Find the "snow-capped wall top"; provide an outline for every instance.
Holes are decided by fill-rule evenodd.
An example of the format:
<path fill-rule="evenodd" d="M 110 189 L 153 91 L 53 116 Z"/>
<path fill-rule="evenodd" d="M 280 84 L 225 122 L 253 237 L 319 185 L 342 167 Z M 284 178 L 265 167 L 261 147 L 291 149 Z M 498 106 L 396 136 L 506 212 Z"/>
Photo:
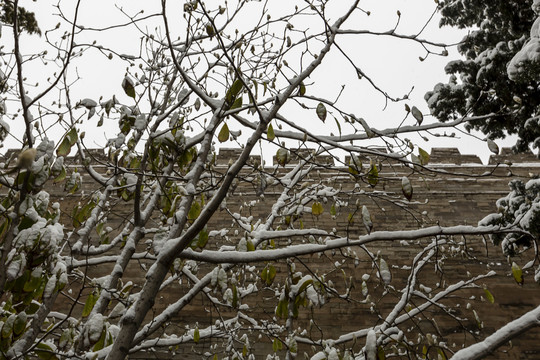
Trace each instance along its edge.
<path fill-rule="evenodd" d="M 453 164 L 457 165 L 468 164 L 474 164 L 483 165 L 481 160 L 476 154 L 463 154 L 456 148 L 439 148 L 435 147 L 431 150 L 429 164 Z M 502 148 L 498 155 L 492 155 L 489 160 L 488 165 L 494 165 L 500 163 L 511 163 L 515 164 L 534 163 L 540 163 L 540 160 L 531 152 L 517 154 L 513 153 L 511 148 Z M 230 161 L 235 161 L 243 150 L 239 148 L 221 148 L 215 159 L 215 164 L 223 166 L 227 166 Z M 107 164 L 108 158 L 103 149 L 88 149 L 85 154 L 94 163 L 100 163 Z M 350 157 L 346 156 L 343 163 L 339 163 L 332 156 L 326 155 L 316 156 L 314 162 L 320 165 L 334 165 L 339 167 L 350 162 Z M 295 164 L 302 158 L 306 159 L 316 150 L 312 149 L 295 149 L 291 151 L 290 164 Z M 20 149 L 9 149 L 4 155 L 0 155 L 0 162 L 7 162 L 15 164 Z M 257 166 L 261 164 L 261 157 L 258 155 L 251 155 L 248 164 Z M 71 156 L 66 159 L 66 164 L 80 164 L 79 156 Z M 377 155 L 371 156 L 362 156 L 362 161 L 371 159 L 377 162 L 381 160 Z M 380 148 L 372 149 L 379 153 L 386 153 L 386 149 Z M 267 159 L 264 166 L 273 166 Z M 277 163 L 274 155 L 273 164 Z"/>

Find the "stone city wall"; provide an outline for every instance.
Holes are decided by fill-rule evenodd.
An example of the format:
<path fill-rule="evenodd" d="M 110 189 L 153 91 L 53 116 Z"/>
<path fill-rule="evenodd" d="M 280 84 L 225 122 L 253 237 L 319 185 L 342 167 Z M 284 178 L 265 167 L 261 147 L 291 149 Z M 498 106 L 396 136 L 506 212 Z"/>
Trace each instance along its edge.
<path fill-rule="evenodd" d="M 428 167 L 434 172 L 419 175 L 397 162 L 390 162 L 380 159 L 382 166 L 378 188 L 389 194 L 401 194 L 401 176 L 410 176 L 414 191 L 414 197 L 405 210 L 377 197 L 377 193 L 358 195 L 362 203 L 370 207 L 375 230 L 403 230 L 438 224 L 445 226 L 464 224 L 475 225 L 485 216 L 496 211 L 495 201 L 508 193 L 508 183 L 511 178 L 527 179 L 540 173 L 540 161 L 531 154 L 514 155 L 506 148 L 498 156 L 492 156 L 485 166 L 476 155 L 461 155 L 457 149 L 434 148 L 431 153 Z M 483 238 L 465 238 L 469 253 L 446 261 L 444 279 L 448 284 L 460 281 L 465 273 L 484 274 L 488 268 L 496 271 L 498 275 L 483 282 L 495 298 L 494 304 L 485 301 L 483 289 L 471 289 L 450 298 L 445 303 L 457 309 L 451 316 L 447 316 L 444 309 L 436 308 L 428 310 L 421 320 L 410 324 L 418 333 L 437 333 L 449 340 L 449 345 L 474 342 L 475 332 L 464 334 L 461 327 L 475 328 L 476 322 L 468 303 L 472 304 L 483 324 L 483 334 L 490 334 L 503 325 L 540 304 L 540 291 L 531 274 L 525 274 L 524 286 L 518 286 L 510 274 L 510 266 L 498 247 L 484 244 Z M 372 312 L 369 305 L 357 301 L 332 299 L 325 307 L 301 311 L 298 320 L 299 324 L 312 322 L 312 335 L 336 339 L 342 334 L 379 323 L 379 316 L 385 317 L 401 295 L 397 290 L 404 284 L 414 257 L 425 241 L 417 241 L 404 246 L 394 243 L 369 245 L 369 250 L 374 254 L 379 253 L 391 266 L 393 291 L 387 292 L 373 280 L 372 296 L 378 300 L 379 314 Z M 234 193 L 227 201 L 227 206 L 236 212 L 243 203 L 256 202 L 250 213 L 255 218 L 265 218 L 269 207 L 280 193 L 280 187 L 268 187 L 262 199 L 250 182 L 240 182 Z M 217 313 L 203 294 L 198 296 L 169 325 L 182 331 L 184 325 L 198 322 L 200 328 L 212 324 L 226 313 Z M 521 335 L 510 344 L 499 349 L 492 359 L 540 359 L 540 331 L 536 329 Z M 321 178 L 349 189 L 355 186 L 343 164 L 337 164 L 332 157 L 324 156 L 316 160 L 321 166 L 310 181 L 317 181 Z M 358 263 L 346 260 L 336 273 L 336 284 L 345 276 L 351 279 L 354 291 L 360 292 L 363 273 L 374 275 L 371 258 L 358 249 L 361 259 Z M 351 226 L 347 219 L 347 208 L 336 216 L 303 217 L 306 227 L 313 223 L 327 230 L 349 228 L 351 238 L 367 232 L 359 221 Z M 306 256 L 295 260 L 296 266 L 301 268 L 305 264 L 319 272 L 329 271 L 345 258 L 341 254 L 328 252 L 318 256 Z M 249 300 L 252 308 L 250 316 L 269 319 L 274 316 L 275 302 L 263 300 L 274 294 L 261 284 L 259 298 Z M 65 194 L 61 186 L 54 186 L 47 189 L 55 199 L 59 199 L 65 214 L 65 220 L 69 220 L 70 210 L 80 200 L 81 194 Z M 186 289 L 186 284 L 168 290 L 156 301 L 155 308 L 158 312 L 180 297 Z M 132 211 L 119 201 L 108 220 L 108 224 L 115 230 Z M 224 212 L 216 212 L 209 225 L 210 230 L 233 227 L 232 219 Z M 217 157 L 216 167 L 225 169 L 230 159 L 236 159 L 239 149 L 222 149 Z M 431 269 L 422 274 L 421 279 L 424 286 L 436 288 L 442 279 Z M 262 339 L 253 346 L 257 359 L 272 351 L 270 340 Z M 129 268 L 125 275 L 137 284 L 143 284 L 141 264 Z M 202 358 L 193 352 L 190 346 L 177 349 L 178 358 Z M 88 194 L 95 190 L 95 184 L 84 173 L 82 191 Z M 103 172 L 107 168 L 105 155 L 97 149 L 91 152 L 102 163 Z M 210 345 L 201 342 L 194 349 L 199 353 L 212 352 Z M 286 261 L 280 261 L 278 267 L 277 281 L 284 280 L 278 271 L 286 268 Z M 83 169 L 74 158 L 66 162 L 73 168 Z M 170 354 L 155 352 L 153 358 L 170 358 Z M 260 163 L 260 158 L 255 156 L 249 160 L 253 163 Z M 363 339 L 353 346 L 358 350 L 364 343 Z M 357 199 L 351 198 L 348 204 L 354 204 Z M 493 176 L 480 176 L 488 171 Z M 513 261 L 528 261 L 519 257 Z M 475 261 L 468 260 L 472 256 L 476 257 Z M 308 151 L 299 154 L 306 157 Z M 231 236 L 228 241 L 235 245 Z M 288 166 L 295 166 L 293 160 Z"/>

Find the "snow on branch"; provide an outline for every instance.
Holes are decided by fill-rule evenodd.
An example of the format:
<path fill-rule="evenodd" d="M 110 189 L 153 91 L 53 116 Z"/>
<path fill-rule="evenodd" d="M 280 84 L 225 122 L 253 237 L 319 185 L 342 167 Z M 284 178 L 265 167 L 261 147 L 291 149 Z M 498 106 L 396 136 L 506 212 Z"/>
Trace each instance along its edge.
<path fill-rule="evenodd" d="M 491 335 L 482 341 L 462 349 L 454 354 L 451 360 L 475 360 L 484 358 L 494 352 L 497 348 L 534 327 L 540 326 L 540 305 L 533 310 L 528 312 L 517 319 L 508 323 Z"/>
<path fill-rule="evenodd" d="M 499 226 L 481 226 L 477 227 L 460 225 L 461 226 L 445 227 L 435 226 L 414 230 L 390 231 L 377 231 L 367 235 L 363 235 L 355 240 L 348 238 L 342 238 L 331 240 L 326 240 L 325 244 L 305 244 L 293 245 L 286 248 L 267 250 L 257 250 L 249 252 L 225 251 L 217 251 L 205 250 L 198 252 L 191 249 L 185 249 L 180 255 L 181 258 L 208 262 L 211 263 L 228 263 L 233 264 L 269 261 L 323 252 L 329 250 L 342 248 L 350 246 L 361 245 L 376 242 L 410 240 L 443 235 L 449 236 L 454 235 L 484 235 L 494 233 L 507 233 L 517 230 L 513 227 L 504 228 Z M 276 238 L 290 236 L 294 236 L 297 234 L 296 230 L 285 230 L 274 233 Z M 265 239 L 270 239 L 273 232 L 264 232 Z M 257 232 L 253 236 L 257 239 Z"/>

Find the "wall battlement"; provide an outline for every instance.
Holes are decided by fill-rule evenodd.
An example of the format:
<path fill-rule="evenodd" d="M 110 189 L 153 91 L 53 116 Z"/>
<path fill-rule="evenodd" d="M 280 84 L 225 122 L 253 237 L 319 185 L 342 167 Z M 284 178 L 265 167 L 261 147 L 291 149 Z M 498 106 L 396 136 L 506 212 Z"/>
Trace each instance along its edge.
<path fill-rule="evenodd" d="M 513 153 L 511 148 L 502 148 L 498 155 L 491 155 L 487 164 L 483 164 L 480 158 L 474 154 L 461 154 L 458 148 L 439 148 L 435 147 L 431 149 L 429 165 L 449 164 L 460 165 L 468 164 L 481 166 L 485 165 L 508 164 L 540 164 L 540 159 L 531 152 L 517 154 Z M 220 148 L 216 156 L 216 165 L 227 165 L 230 160 L 236 160 L 243 150 L 239 148 Z M 332 166 L 332 165 L 343 166 L 351 161 L 349 155 L 342 161 L 329 155 L 322 155 L 315 158 L 314 162 L 318 164 Z M 300 158 L 307 159 L 315 150 L 313 149 L 291 149 L 291 158 L 289 164 L 297 164 Z M 103 149 L 88 149 L 86 151 L 88 156 L 99 162 L 107 162 L 108 158 Z M 0 156 L 0 162 L 7 162 L 14 163 L 20 150 L 18 149 L 10 149 Z M 248 164 L 260 164 L 262 158 L 258 155 L 251 155 Z M 79 161 L 77 156 L 70 156 L 65 160 L 70 164 L 75 164 Z M 387 153 L 386 148 L 371 148 L 372 152 Z M 276 156 L 272 156 L 273 164 L 265 163 L 265 166 L 271 166 L 277 164 Z M 375 155 L 362 157 L 369 161 L 369 158 L 380 159 Z"/>

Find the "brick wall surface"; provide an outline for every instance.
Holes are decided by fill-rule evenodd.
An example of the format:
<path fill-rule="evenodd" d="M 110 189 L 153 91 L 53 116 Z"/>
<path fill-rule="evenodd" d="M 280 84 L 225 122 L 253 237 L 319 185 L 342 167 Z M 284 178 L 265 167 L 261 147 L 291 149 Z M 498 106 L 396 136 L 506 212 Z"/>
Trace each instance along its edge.
<path fill-rule="evenodd" d="M 370 208 L 375 230 L 402 230 L 437 224 L 448 226 L 462 224 L 474 225 L 486 215 L 495 211 L 495 201 L 508 193 L 508 182 L 512 177 L 525 179 L 540 172 L 540 163 L 532 154 L 514 155 L 505 150 L 499 155 L 491 157 L 488 165 L 483 165 L 475 155 L 461 155 L 457 149 L 433 149 L 428 167 L 434 172 L 424 175 L 412 174 L 412 170 L 396 162 L 388 163 L 382 162 L 378 187 L 388 193 L 401 194 L 401 176 L 410 176 L 415 194 L 405 211 L 372 195 L 358 195 L 359 200 Z M 462 322 L 444 314 L 444 309 L 434 308 L 426 312 L 420 321 L 410 323 L 410 327 L 426 332 L 438 333 L 451 344 L 472 343 L 476 337 L 490 334 L 507 322 L 540 305 L 540 288 L 533 281 L 531 273 L 525 273 L 525 285 L 518 286 L 509 273 L 508 261 L 497 246 L 483 244 L 483 238 L 466 238 L 470 256 L 476 256 L 475 262 L 466 256 L 450 259 L 446 262 L 444 277 L 448 283 L 459 281 L 468 272 L 475 274 L 485 273 L 487 267 L 498 272 L 496 276 L 484 282 L 495 298 L 494 305 L 481 299 L 484 294 L 482 289 L 471 289 L 450 298 L 445 303 L 457 309 L 453 315 L 462 318 Z M 299 314 L 298 324 L 316 324 L 310 328 L 314 337 L 336 338 L 345 333 L 379 323 L 377 314 L 370 311 L 370 306 L 356 301 L 332 299 L 325 307 L 304 310 Z M 392 291 L 386 292 L 375 280 L 371 259 L 358 249 L 361 259 L 357 264 L 349 260 L 335 275 L 338 288 L 344 274 L 352 279 L 356 293 L 360 291 L 363 273 L 372 274 L 370 293 L 377 299 L 380 313 L 384 317 L 389 313 L 400 294 Z M 379 252 L 392 267 L 392 285 L 396 290 L 405 283 L 408 272 L 404 267 L 411 266 L 414 257 L 425 241 L 418 241 L 406 246 L 390 243 L 370 245 L 369 250 L 373 253 Z M 212 323 L 228 313 L 218 313 L 203 295 L 198 295 L 171 323 L 168 332 L 175 327 L 181 332 L 185 325 L 197 322 L 201 328 Z M 540 359 L 540 331 L 536 329 L 522 335 L 492 355 L 490 359 Z M 268 187 L 263 198 L 257 196 L 251 184 L 240 182 L 233 196 L 229 197 L 227 205 L 236 211 L 243 202 L 259 201 L 250 214 L 264 218 L 269 208 L 280 192 L 280 187 Z M 343 209 L 334 220 L 331 216 L 303 217 L 306 227 L 313 223 L 325 229 L 343 229 L 349 226 L 351 237 L 367 233 L 359 220 L 351 226 L 347 220 L 347 209 Z M 346 188 L 355 186 L 346 168 L 332 165 L 334 161 L 331 157 L 320 157 L 316 162 L 322 165 L 317 175 Z M 250 315 L 259 318 L 273 318 L 276 303 L 264 300 L 272 297 L 273 293 L 261 285 L 259 297 L 248 300 L 252 306 Z M 297 268 L 304 263 L 321 273 L 334 267 L 334 262 L 344 260 L 338 252 L 329 252 L 316 256 L 306 256 L 296 260 Z M 47 189 L 53 197 L 60 200 L 65 213 L 64 220 L 69 221 L 70 210 L 80 199 L 80 194 L 66 195 L 60 185 Z M 183 284 L 169 288 L 156 300 L 155 309 L 158 312 L 180 297 L 189 285 Z M 201 354 L 212 350 L 209 343 L 201 342 L 196 347 L 192 345 L 176 349 L 177 358 L 201 358 Z M 131 212 L 120 200 L 109 218 L 109 225 L 115 230 Z M 209 225 L 210 229 L 231 228 L 231 218 L 224 212 L 217 212 Z M 130 266 L 124 276 L 138 284 L 143 284 L 142 260 Z M 262 338 L 252 344 L 257 359 L 272 351 L 270 340 Z M 422 284 L 435 288 L 441 280 L 430 268 L 421 274 Z M 463 326 L 476 329 L 476 322 L 467 303 L 472 304 L 483 324 L 481 334 L 462 332 Z M 217 166 L 225 167 L 238 153 L 234 150 L 222 150 L 218 157 Z M 94 184 L 85 173 L 83 189 L 87 194 L 94 190 Z M 286 262 L 279 260 L 277 281 L 282 281 Z M 155 351 L 150 358 L 172 358 L 171 353 Z M 95 274 L 106 273 L 107 266 L 91 269 Z M 260 163 L 260 157 L 250 158 L 250 163 Z M 353 346 L 357 350 L 364 344 L 363 339 Z M 148 358 L 147 354 L 130 358 Z M 357 199 L 351 198 L 349 203 L 353 205 Z M 81 167 L 72 161 L 71 167 Z M 488 171 L 492 176 L 480 176 Z M 527 261 L 518 257 L 515 261 Z M 215 249 L 217 244 L 208 244 Z M 301 351 L 307 348 L 300 344 Z"/>

